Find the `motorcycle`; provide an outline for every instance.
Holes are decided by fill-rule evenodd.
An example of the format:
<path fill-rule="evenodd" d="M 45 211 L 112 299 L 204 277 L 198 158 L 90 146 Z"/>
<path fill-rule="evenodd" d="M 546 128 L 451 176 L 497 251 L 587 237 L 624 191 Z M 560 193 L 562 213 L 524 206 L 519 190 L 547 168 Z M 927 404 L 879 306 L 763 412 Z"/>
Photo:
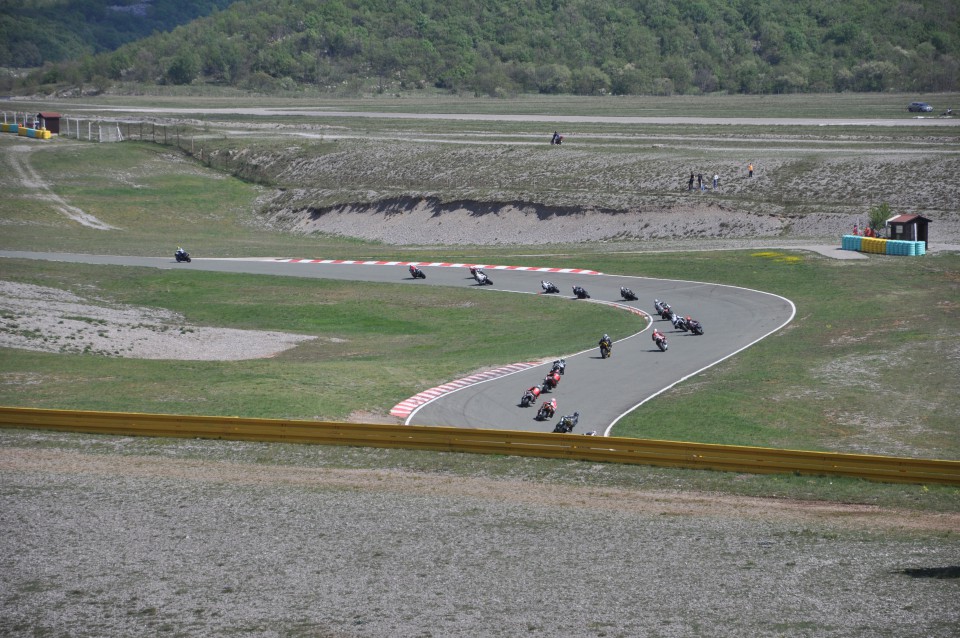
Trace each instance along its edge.
<path fill-rule="evenodd" d="M 586 299 L 590 298 L 590 296 L 585 289 L 579 286 L 573 286 L 572 290 L 577 299 Z"/>
<path fill-rule="evenodd" d="M 695 335 L 703 335 L 704 331 L 701 323 L 688 317 L 686 319 L 686 323 L 690 331 Z"/>
<path fill-rule="evenodd" d="M 620 293 L 623 299 L 629 301 L 636 301 L 638 298 L 632 290 L 628 288 L 622 287 L 620 289 Z"/>
<path fill-rule="evenodd" d="M 685 318 L 681 316 L 671 313 L 670 319 L 675 329 L 678 329 L 685 332 L 688 330 L 687 324 Z"/>
<path fill-rule="evenodd" d="M 578 423 L 579 419 L 579 412 L 575 412 L 571 415 L 562 416 L 560 420 L 555 427 L 553 431 L 555 433 L 570 433 Z"/>
<path fill-rule="evenodd" d="M 541 286 L 543 293 L 548 294 L 559 293 L 560 291 L 558 287 L 551 282 L 544 280 L 541 281 Z"/>
<path fill-rule="evenodd" d="M 659 315 L 664 304 L 664 302 L 662 302 L 658 299 L 654 299 L 655 314 Z"/>
<path fill-rule="evenodd" d="M 555 412 L 557 403 L 555 398 L 550 401 L 544 401 L 537 413 L 536 420 L 541 421 L 553 418 Z"/>
<path fill-rule="evenodd" d="M 612 353 L 612 342 L 608 341 L 601 341 L 600 346 L 601 359 L 605 359 L 610 357 Z"/>
<path fill-rule="evenodd" d="M 673 313 L 672 309 L 669 304 L 664 303 L 661 308 L 659 313 L 661 318 L 665 320 L 669 320 L 671 315 Z"/>
<path fill-rule="evenodd" d="M 481 269 L 477 269 L 474 277 L 477 282 L 477 285 L 483 286 L 484 285 L 493 285 L 492 279 L 490 279 Z"/>
<path fill-rule="evenodd" d="M 561 375 L 565 375 L 565 368 L 566 364 L 565 359 L 561 359 L 555 360 L 552 365 L 551 373 L 555 372 Z"/>
<path fill-rule="evenodd" d="M 425 279 L 426 277 L 425 273 L 420 269 L 414 265 L 410 265 L 409 270 L 411 277 L 415 279 Z"/>
<path fill-rule="evenodd" d="M 185 262 L 190 263 L 191 259 L 190 255 L 186 251 L 181 248 L 178 248 L 175 253 L 175 258 L 176 262 Z"/>
<path fill-rule="evenodd" d="M 544 392 L 550 391 L 556 388 L 559 382 L 560 378 L 560 374 L 553 371 L 547 374 L 542 385 Z"/>
<path fill-rule="evenodd" d="M 668 348 L 668 344 L 667 339 L 665 335 L 660 334 L 654 338 L 655 343 L 661 351 L 661 352 L 665 352 Z"/>
<path fill-rule="evenodd" d="M 535 404 L 537 399 L 542 392 L 542 386 L 533 386 L 525 392 L 520 401 L 520 406 L 525 408 Z"/>

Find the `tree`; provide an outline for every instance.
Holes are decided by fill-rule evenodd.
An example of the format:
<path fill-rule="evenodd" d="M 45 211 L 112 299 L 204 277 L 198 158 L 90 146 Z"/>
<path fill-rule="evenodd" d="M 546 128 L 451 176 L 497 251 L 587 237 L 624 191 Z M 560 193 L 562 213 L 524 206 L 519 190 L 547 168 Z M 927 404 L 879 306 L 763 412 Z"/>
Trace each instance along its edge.
<path fill-rule="evenodd" d="M 191 83 L 196 77 L 200 69 L 200 60 L 198 55 L 192 51 L 180 51 L 173 59 L 167 69 L 166 77 L 169 82 L 176 85 L 183 85 Z"/>
<path fill-rule="evenodd" d="M 880 204 L 871 208 L 869 212 L 868 221 L 868 225 L 873 231 L 877 232 L 886 225 L 886 221 L 893 216 L 890 206 L 886 201 Z"/>

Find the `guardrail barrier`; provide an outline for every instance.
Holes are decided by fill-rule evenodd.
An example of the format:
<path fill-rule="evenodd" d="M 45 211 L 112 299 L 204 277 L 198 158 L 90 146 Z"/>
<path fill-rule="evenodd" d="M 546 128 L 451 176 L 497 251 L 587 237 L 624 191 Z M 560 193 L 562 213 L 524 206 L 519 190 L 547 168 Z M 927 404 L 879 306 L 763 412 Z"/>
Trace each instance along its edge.
<path fill-rule="evenodd" d="M 192 438 L 416 449 L 439 451 L 511 455 L 752 473 L 789 473 L 853 477 L 882 482 L 960 484 L 960 461 L 835 453 L 582 435 L 430 426 L 408 426 L 271 419 L 56 410 L 0 406 L 0 427 L 39 429 L 132 436 Z"/>

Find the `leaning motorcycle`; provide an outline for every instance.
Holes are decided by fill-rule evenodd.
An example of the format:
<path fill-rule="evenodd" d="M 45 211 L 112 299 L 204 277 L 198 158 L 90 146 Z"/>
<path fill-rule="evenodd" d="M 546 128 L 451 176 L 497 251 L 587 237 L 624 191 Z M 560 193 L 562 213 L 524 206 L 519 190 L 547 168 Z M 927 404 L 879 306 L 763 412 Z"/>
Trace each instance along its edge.
<path fill-rule="evenodd" d="M 559 293 L 559 289 L 556 285 L 549 281 L 543 280 L 541 282 L 541 287 L 545 295 L 546 294 L 550 294 Z"/>
<path fill-rule="evenodd" d="M 415 279 L 425 279 L 426 277 L 425 273 L 420 269 L 414 265 L 410 265 L 409 268 L 410 275 Z"/>
<path fill-rule="evenodd" d="M 659 336 L 655 341 L 656 344 L 661 351 L 664 352 L 668 349 L 668 344 L 666 336 Z"/>
<path fill-rule="evenodd" d="M 566 415 L 562 417 L 553 430 L 554 433 L 570 433 L 578 423 L 579 417 L 579 412 L 575 412 L 571 415 Z"/>
<path fill-rule="evenodd" d="M 542 386 L 545 392 L 550 391 L 556 388 L 559 382 L 560 378 L 560 373 L 551 371 L 544 379 Z"/>
<path fill-rule="evenodd" d="M 687 319 L 686 323 L 690 331 L 695 335 L 703 335 L 704 331 L 702 325 L 699 321 L 691 319 Z"/>
<path fill-rule="evenodd" d="M 534 386 L 525 392 L 520 401 L 520 406 L 525 408 L 534 405 L 542 390 L 540 386 Z"/>
<path fill-rule="evenodd" d="M 477 281 L 477 285 L 483 286 L 484 285 L 493 285 L 492 279 L 491 279 L 481 270 L 477 270 L 474 276 L 475 280 Z"/>
<path fill-rule="evenodd" d="M 175 258 L 176 262 L 185 262 L 190 263 L 191 259 L 190 255 L 182 249 L 178 249 L 175 253 Z"/>
<path fill-rule="evenodd" d="M 541 421 L 548 419 L 553 418 L 556 408 L 556 399 L 549 401 L 544 401 L 537 413 L 536 420 Z"/>
<path fill-rule="evenodd" d="M 623 299 L 629 301 L 635 301 L 639 298 L 635 294 L 631 289 L 625 287 L 621 287 L 620 292 Z"/>
<path fill-rule="evenodd" d="M 579 286 L 573 286 L 572 290 L 577 299 L 586 299 L 590 298 L 590 296 L 585 289 Z"/>

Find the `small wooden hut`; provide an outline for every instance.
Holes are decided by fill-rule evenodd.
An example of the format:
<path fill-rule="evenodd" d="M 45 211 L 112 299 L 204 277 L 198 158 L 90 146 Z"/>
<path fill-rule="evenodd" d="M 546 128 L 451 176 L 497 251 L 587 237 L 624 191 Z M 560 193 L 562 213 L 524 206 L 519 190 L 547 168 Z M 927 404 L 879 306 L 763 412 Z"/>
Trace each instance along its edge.
<path fill-rule="evenodd" d="M 889 230 L 889 238 L 895 240 L 915 241 L 924 243 L 925 248 L 928 248 L 927 244 L 928 240 L 928 224 L 932 221 L 919 215 L 900 215 L 891 219 L 887 223 Z"/>

